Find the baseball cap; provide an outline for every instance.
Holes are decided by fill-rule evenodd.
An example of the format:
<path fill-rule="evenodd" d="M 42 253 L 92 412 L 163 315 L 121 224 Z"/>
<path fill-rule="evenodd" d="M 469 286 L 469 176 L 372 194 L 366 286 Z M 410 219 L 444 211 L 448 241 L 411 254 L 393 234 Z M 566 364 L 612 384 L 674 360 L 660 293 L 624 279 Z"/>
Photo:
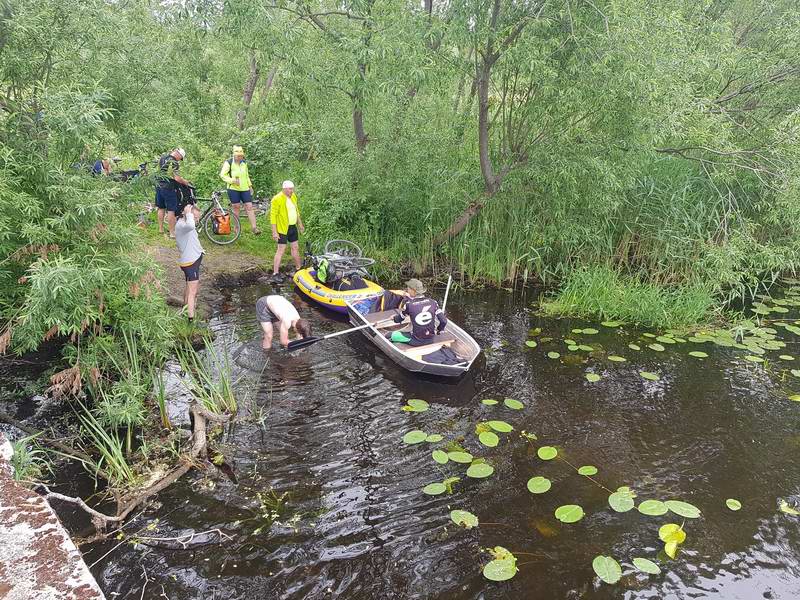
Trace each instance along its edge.
<path fill-rule="evenodd" d="M 178 147 L 175 151 L 179 154 L 180 154 L 181 158 L 185 158 L 186 153 L 184 149 L 182 147 Z"/>
<path fill-rule="evenodd" d="M 290 180 L 285 180 L 284 182 L 283 180 L 282 188 L 294 188 L 294 185 L 292 181 Z"/>
<path fill-rule="evenodd" d="M 425 293 L 426 290 L 424 285 L 419 279 L 413 278 L 406 282 L 406 287 L 415 291 L 415 292 L 420 294 Z"/>
<path fill-rule="evenodd" d="M 242 146 L 236 145 L 234 147 L 233 145 L 232 153 L 235 155 L 239 155 L 244 156 L 244 150 Z"/>

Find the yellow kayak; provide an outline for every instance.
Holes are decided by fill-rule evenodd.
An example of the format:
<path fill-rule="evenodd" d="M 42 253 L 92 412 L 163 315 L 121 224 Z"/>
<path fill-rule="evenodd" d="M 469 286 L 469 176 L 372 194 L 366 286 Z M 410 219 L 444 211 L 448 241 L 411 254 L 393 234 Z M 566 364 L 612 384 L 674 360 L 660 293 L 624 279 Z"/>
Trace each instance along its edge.
<path fill-rule="evenodd" d="M 353 303 L 362 300 L 379 296 L 384 292 L 383 287 L 364 278 L 365 288 L 350 290 L 335 290 L 320 283 L 314 278 L 315 272 L 312 268 L 303 268 L 295 273 L 293 280 L 298 289 L 311 299 L 321 305 L 338 312 L 346 314 L 348 311 L 347 302 Z"/>

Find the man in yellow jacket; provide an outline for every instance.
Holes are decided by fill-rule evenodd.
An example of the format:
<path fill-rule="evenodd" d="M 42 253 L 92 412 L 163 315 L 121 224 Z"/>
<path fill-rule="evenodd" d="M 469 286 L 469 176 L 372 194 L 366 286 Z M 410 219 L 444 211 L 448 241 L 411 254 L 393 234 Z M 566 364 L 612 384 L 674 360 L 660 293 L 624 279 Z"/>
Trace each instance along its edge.
<path fill-rule="evenodd" d="M 227 193 L 234 213 L 238 220 L 240 209 L 240 204 L 244 204 L 253 234 L 257 235 L 261 233 L 256 224 L 256 218 L 252 203 L 253 190 L 249 175 L 247 163 L 244 159 L 244 149 L 239 145 L 233 147 L 232 158 L 226 159 L 221 168 L 220 177 L 227 185 Z"/>
<path fill-rule="evenodd" d="M 304 233 L 304 226 L 301 219 L 297 197 L 294 191 L 294 183 L 288 180 L 283 182 L 282 191 L 275 195 L 271 201 L 270 219 L 273 239 L 277 242 L 276 252 L 274 257 L 272 281 L 277 282 L 283 281 L 283 277 L 280 273 L 280 265 L 288 242 L 290 246 L 292 257 L 297 271 L 302 265 L 299 250 L 298 233 Z"/>

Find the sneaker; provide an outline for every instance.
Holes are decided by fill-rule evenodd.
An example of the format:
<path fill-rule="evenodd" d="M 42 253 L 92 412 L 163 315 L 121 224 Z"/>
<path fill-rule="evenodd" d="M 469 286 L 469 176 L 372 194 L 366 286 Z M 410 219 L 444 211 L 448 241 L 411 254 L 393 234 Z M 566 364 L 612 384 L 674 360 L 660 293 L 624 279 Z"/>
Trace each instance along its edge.
<path fill-rule="evenodd" d="M 276 283 L 282 283 L 285 279 L 285 278 L 282 274 L 278 272 L 279 273 L 274 273 L 270 279 L 271 282 Z"/>

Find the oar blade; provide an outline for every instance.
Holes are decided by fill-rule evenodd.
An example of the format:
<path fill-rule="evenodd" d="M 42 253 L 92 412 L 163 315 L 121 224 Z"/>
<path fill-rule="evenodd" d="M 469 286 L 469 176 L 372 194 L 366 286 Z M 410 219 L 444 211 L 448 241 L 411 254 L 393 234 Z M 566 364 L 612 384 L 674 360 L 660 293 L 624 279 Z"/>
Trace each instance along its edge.
<path fill-rule="evenodd" d="M 286 349 L 291 352 L 311 345 L 324 339 L 323 337 L 315 337 L 308 337 L 298 340 L 290 341 Z"/>

